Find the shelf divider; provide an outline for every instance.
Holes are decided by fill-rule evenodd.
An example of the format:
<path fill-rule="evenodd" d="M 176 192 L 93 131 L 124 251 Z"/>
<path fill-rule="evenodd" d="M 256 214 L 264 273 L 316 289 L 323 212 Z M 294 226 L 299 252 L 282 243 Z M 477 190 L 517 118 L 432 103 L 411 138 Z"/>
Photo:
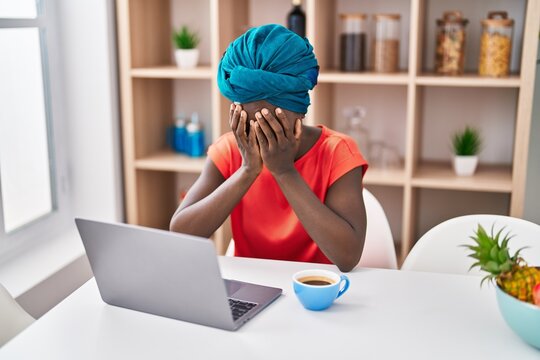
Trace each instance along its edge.
<path fill-rule="evenodd" d="M 348 72 L 344 72 L 336 70 L 322 70 L 319 75 L 318 79 L 319 83 L 332 83 L 355 84 L 377 84 L 400 85 L 406 85 L 409 79 L 408 72 L 403 71 L 392 74 L 383 74 L 371 72 L 360 72 L 356 73 Z"/>
<path fill-rule="evenodd" d="M 418 76 L 417 76 L 415 81 L 417 85 L 430 86 L 442 86 L 465 87 L 488 87 L 511 88 L 519 88 L 521 84 L 521 79 L 519 75 L 511 75 L 508 77 L 500 78 L 484 77 L 477 74 L 466 74 L 459 76 L 444 76 L 428 73 L 424 73 Z"/>
<path fill-rule="evenodd" d="M 207 65 L 202 65 L 192 69 L 182 69 L 174 65 L 165 65 L 161 66 L 138 68 L 133 68 L 130 73 L 133 78 L 154 78 L 177 79 L 212 79 L 213 73 L 211 66 Z"/>
<path fill-rule="evenodd" d="M 420 164 L 411 181 L 414 187 L 423 188 L 485 192 L 512 193 L 512 169 L 510 165 L 487 165 L 479 164 L 476 173 L 472 176 L 456 176 L 450 163 L 436 162 L 425 162 Z"/>
<path fill-rule="evenodd" d="M 179 172 L 198 173 L 202 172 L 206 159 L 206 157 L 199 157 L 195 158 L 165 150 L 149 156 L 135 160 L 135 168 L 141 170 L 151 170 L 160 171 Z"/>
<path fill-rule="evenodd" d="M 375 185 L 398 186 L 404 186 L 406 177 L 404 168 L 391 169 L 383 169 L 370 166 L 363 179 L 363 183 L 367 185 Z"/>

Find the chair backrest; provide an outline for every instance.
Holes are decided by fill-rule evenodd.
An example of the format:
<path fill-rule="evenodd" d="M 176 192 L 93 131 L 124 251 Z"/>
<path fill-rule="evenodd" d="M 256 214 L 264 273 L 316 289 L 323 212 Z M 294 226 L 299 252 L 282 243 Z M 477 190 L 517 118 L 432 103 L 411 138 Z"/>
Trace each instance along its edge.
<path fill-rule="evenodd" d="M 362 256 L 357 267 L 397 269 L 397 260 L 394 242 L 389 223 L 385 212 L 380 203 L 371 192 L 364 188 L 363 192 L 364 202 L 366 210 L 367 220 L 367 225 L 365 241 Z"/>
<path fill-rule="evenodd" d="M 509 241 L 510 254 L 523 247 L 529 247 L 521 252 L 522 257 L 531 265 L 540 266 L 540 225 L 521 219 L 499 215 L 483 215 L 470 215 L 458 217 L 445 221 L 431 229 L 421 237 L 414 246 L 404 262 L 401 269 L 407 270 L 476 275 L 486 275 L 476 268 L 469 271 L 470 266 L 474 263 L 474 259 L 467 256 L 471 251 L 459 245 L 475 243 L 469 236 L 473 236 L 479 223 L 491 234 L 492 226 L 495 232 L 504 227 L 503 234 L 508 232 L 515 236 Z"/>
<path fill-rule="evenodd" d="M 31 324 L 34 320 L 13 298 L 5 288 L 0 283 L 0 347 L 2 346 L 21 331 Z"/>
<path fill-rule="evenodd" d="M 372 193 L 364 188 L 363 194 L 367 217 L 367 230 L 363 253 L 360 261 L 357 267 L 367 267 L 380 268 L 397 269 L 397 260 L 393 238 L 389 224 L 384 210 L 379 202 Z M 226 256 L 234 256 L 234 240 L 231 240 L 226 252 Z"/>

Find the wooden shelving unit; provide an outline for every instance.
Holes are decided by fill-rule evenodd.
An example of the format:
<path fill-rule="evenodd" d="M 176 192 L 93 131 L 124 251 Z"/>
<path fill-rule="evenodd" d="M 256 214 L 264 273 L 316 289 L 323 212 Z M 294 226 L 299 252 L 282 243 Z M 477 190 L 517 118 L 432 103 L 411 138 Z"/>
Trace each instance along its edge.
<path fill-rule="evenodd" d="M 169 151 L 161 151 L 163 152 L 156 153 L 150 156 L 135 160 L 135 165 L 136 169 L 143 170 L 168 171 L 173 172 L 200 173 L 204 167 L 205 158 L 195 158 Z"/>
<path fill-rule="evenodd" d="M 419 165 L 417 170 L 411 181 L 412 187 L 423 188 L 458 190 L 488 192 L 512 193 L 512 174 L 510 166 L 480 166 L 473 177 L 464 177 L 456 176 L 452 169 L 446 163 L 423 163 Z"/>
<path fill-rule="evenodd" d="M 136 68 L 131 69 L 131 76 L 134 78 L 152 78 L 175 79 L 206 79 L 210 80 L 214 74 L 210 66 L 198 66 L 197 68 L 188 70 L 180 69 L 176 66 L 157 66 L 159 67 Z"/>
<path fill-rule="evenodd" d="M 332 83 L 355 84 L 375 84 L 398 85 L 407 85 L 409 78 L 407 72 L 401 72 L 397 74 L 380 74 L 367 72 L 361 73 L 345 73 L 334 70 L 325 70 L 320 72 L 318 80 L 319 83 Z"/>
<path fill-rule="evenodd" d="M 484 88 L 488 87 L 501 88 L 519 88 L 521 85 L 521 78 L 517 75 L 512 75 L 506 78 L 490 78 L 482 77 L 476 74 L 467 74 L 458 77 L 440 76 L 425 73 L 418 76 L 415 81 L 415 84 L 426 86 L 442 86 L 447 87 L 451 86 L 458 87 L 477 87 Z"/>
<path fill-rule="evenodd" d="M 418 237 L 418 195 L 424 189 L 500 194 L 509 197 L 508 215 L 521 217 L 523 209 L 536 54 L 540 24 L 540 0 L 520 0 L 525 10 L 518 22 L 523 25 L 513 30 L 521 35 L 522 43 L 515 45 L 513 51 L 520 55 L 516 73 L 506 78 L 483 78 L 471 72 L 459 77 L 437 77 L 425 63 L 426 42 L 435 40 L 426 27 L 435 20 L 427 15 L 434 0 L 409 0 L 407 8 L 404 1 L 392 0 L 376 2 L 343 0 L 304 0 L 303 4 L 307 17 L 307 35 L 314 47 L 321 69 L 318 85 L 312 93 L 312 104 L 305 120 L 310 124 L 322 124 L 339 129 L 339 95 L 352 88 L 369 92 L 382 87 L 402 96 L 403 112 L 397 123 L 403 126 L 402 168 L 382 170 L 372 166 L 363 181 L 367 187 L 398 188 L 402 198 L 397 202 L 401 208 L 397 248 L 403 260 Z M 204 158 L 195 159 L 174 153 L 167 149 L 165 132 L 175 116 L 175 90 L 186 82 L 208 81 L 210 90 L 196 95 L 207 100 L 211 107 L 211 118 L 205 125 L 213 141 L 228 130 L 228 101 L 220 95 L 215 77 L 219 61 L 228 44 L 249 26 L 259 24 L 267 12 L 254 10 L 264 0 L 117 0 L 117 6 L 125 177 L 127 222 L 165 229 L 178 203 L 178 177 L 184 174 L 198 174 L 204 166 Z M 437 119 L 425 118 L 424 111 L 430 104 L 424 99 L 432 89 L 476 88 L 480 91 L 514 91 L 516 111 L 512 124 L 512 152 L 503 164 L 482 163 L 474 176 L 465 179 L 455 176 L 448 162 L 433 161 L 422 147 L 425 125 Z M 357 73 L 343 73 L 335 69 L 338 13 L 344 10 L 361 12 L 370 6 L 379 12 L 400 12 L 404 21 L 401 72 L 395 74 Z M 174 9 L 189 12 L 193 4 L 199 12 L 183 18 L 197 17 L 196 23 L 203 27 L 203 39 L 209 46 L 206 63 L 192 70 L 182 70 L 174 66 L 170 33 L 178 14 L 173 14 Z M 288 0 L 276 0 L 271 3 L 277 15 L 273 22 L 281 23 L 291 4 Z M 231 235 L 225 225 L 214 235 L 219 253 L 224 251 Z M 489 0 L 479 4 L 483 16 L 491 9 Z M 447 7 L 454 9 L 454 2 L 447 0 Z M 381 106 L 391 107 L 392 103 L 383 102 Z M 509 6 L 515 2 L 507 0 Z"/>

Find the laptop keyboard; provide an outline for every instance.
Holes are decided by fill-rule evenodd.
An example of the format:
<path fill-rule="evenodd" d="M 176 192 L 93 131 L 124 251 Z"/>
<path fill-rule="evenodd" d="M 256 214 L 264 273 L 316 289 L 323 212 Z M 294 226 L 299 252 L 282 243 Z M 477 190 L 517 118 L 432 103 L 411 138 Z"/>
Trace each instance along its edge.
<path fill-rule="evenodd" d="M 233 317 L 234 322 L 258 304 L 239 300 L 230 298 L 228 299 L 231 310 Z"/>

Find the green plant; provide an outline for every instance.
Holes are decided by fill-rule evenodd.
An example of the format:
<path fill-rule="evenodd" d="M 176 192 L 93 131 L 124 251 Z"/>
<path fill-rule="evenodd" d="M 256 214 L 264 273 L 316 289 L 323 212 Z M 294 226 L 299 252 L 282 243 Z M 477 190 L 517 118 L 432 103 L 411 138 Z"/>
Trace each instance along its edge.
<path fill-rule="evenodd" d="M 471 238 L 475 243 L 472 245 L 462 245 L 472 251 L 468 256 L 477 261 L 470 268 L 478 267 L 488 274 L 481 282 L 494 280 L 502 290 L 520 300 L 533 303 L 535 297 L 533 290 L 536 284 L 540 284 L 540 269 L 530 266 L 520 257 L 521 248 L 510 255 L 508 244 L 512 237 L 508 232 L 504 236 L 502 233 L 505 228 L 501 228 L 496 234 L 493 225 L 489 235 L 479 223 L 477 229 Z"/>
<path fill-rule="evenodd" d="M 475 129 L 468 126 L 462 131 L 459 131 L 454 134 L 452 138 L 452 143 L 454 154 L 458 156 L 472 156 L 477 154 L 480 150 L 482 145 L 482 141 L 479 132 Z"/>
<path fill-rule="evenodd" d="M 196 48 L 200 41 L 198 34 L 196 32 L 192 32 L 187 26 L 183 26 L 178 30 L 173 30 L 173 40 L 177 49 L 192 49 Z"/>

